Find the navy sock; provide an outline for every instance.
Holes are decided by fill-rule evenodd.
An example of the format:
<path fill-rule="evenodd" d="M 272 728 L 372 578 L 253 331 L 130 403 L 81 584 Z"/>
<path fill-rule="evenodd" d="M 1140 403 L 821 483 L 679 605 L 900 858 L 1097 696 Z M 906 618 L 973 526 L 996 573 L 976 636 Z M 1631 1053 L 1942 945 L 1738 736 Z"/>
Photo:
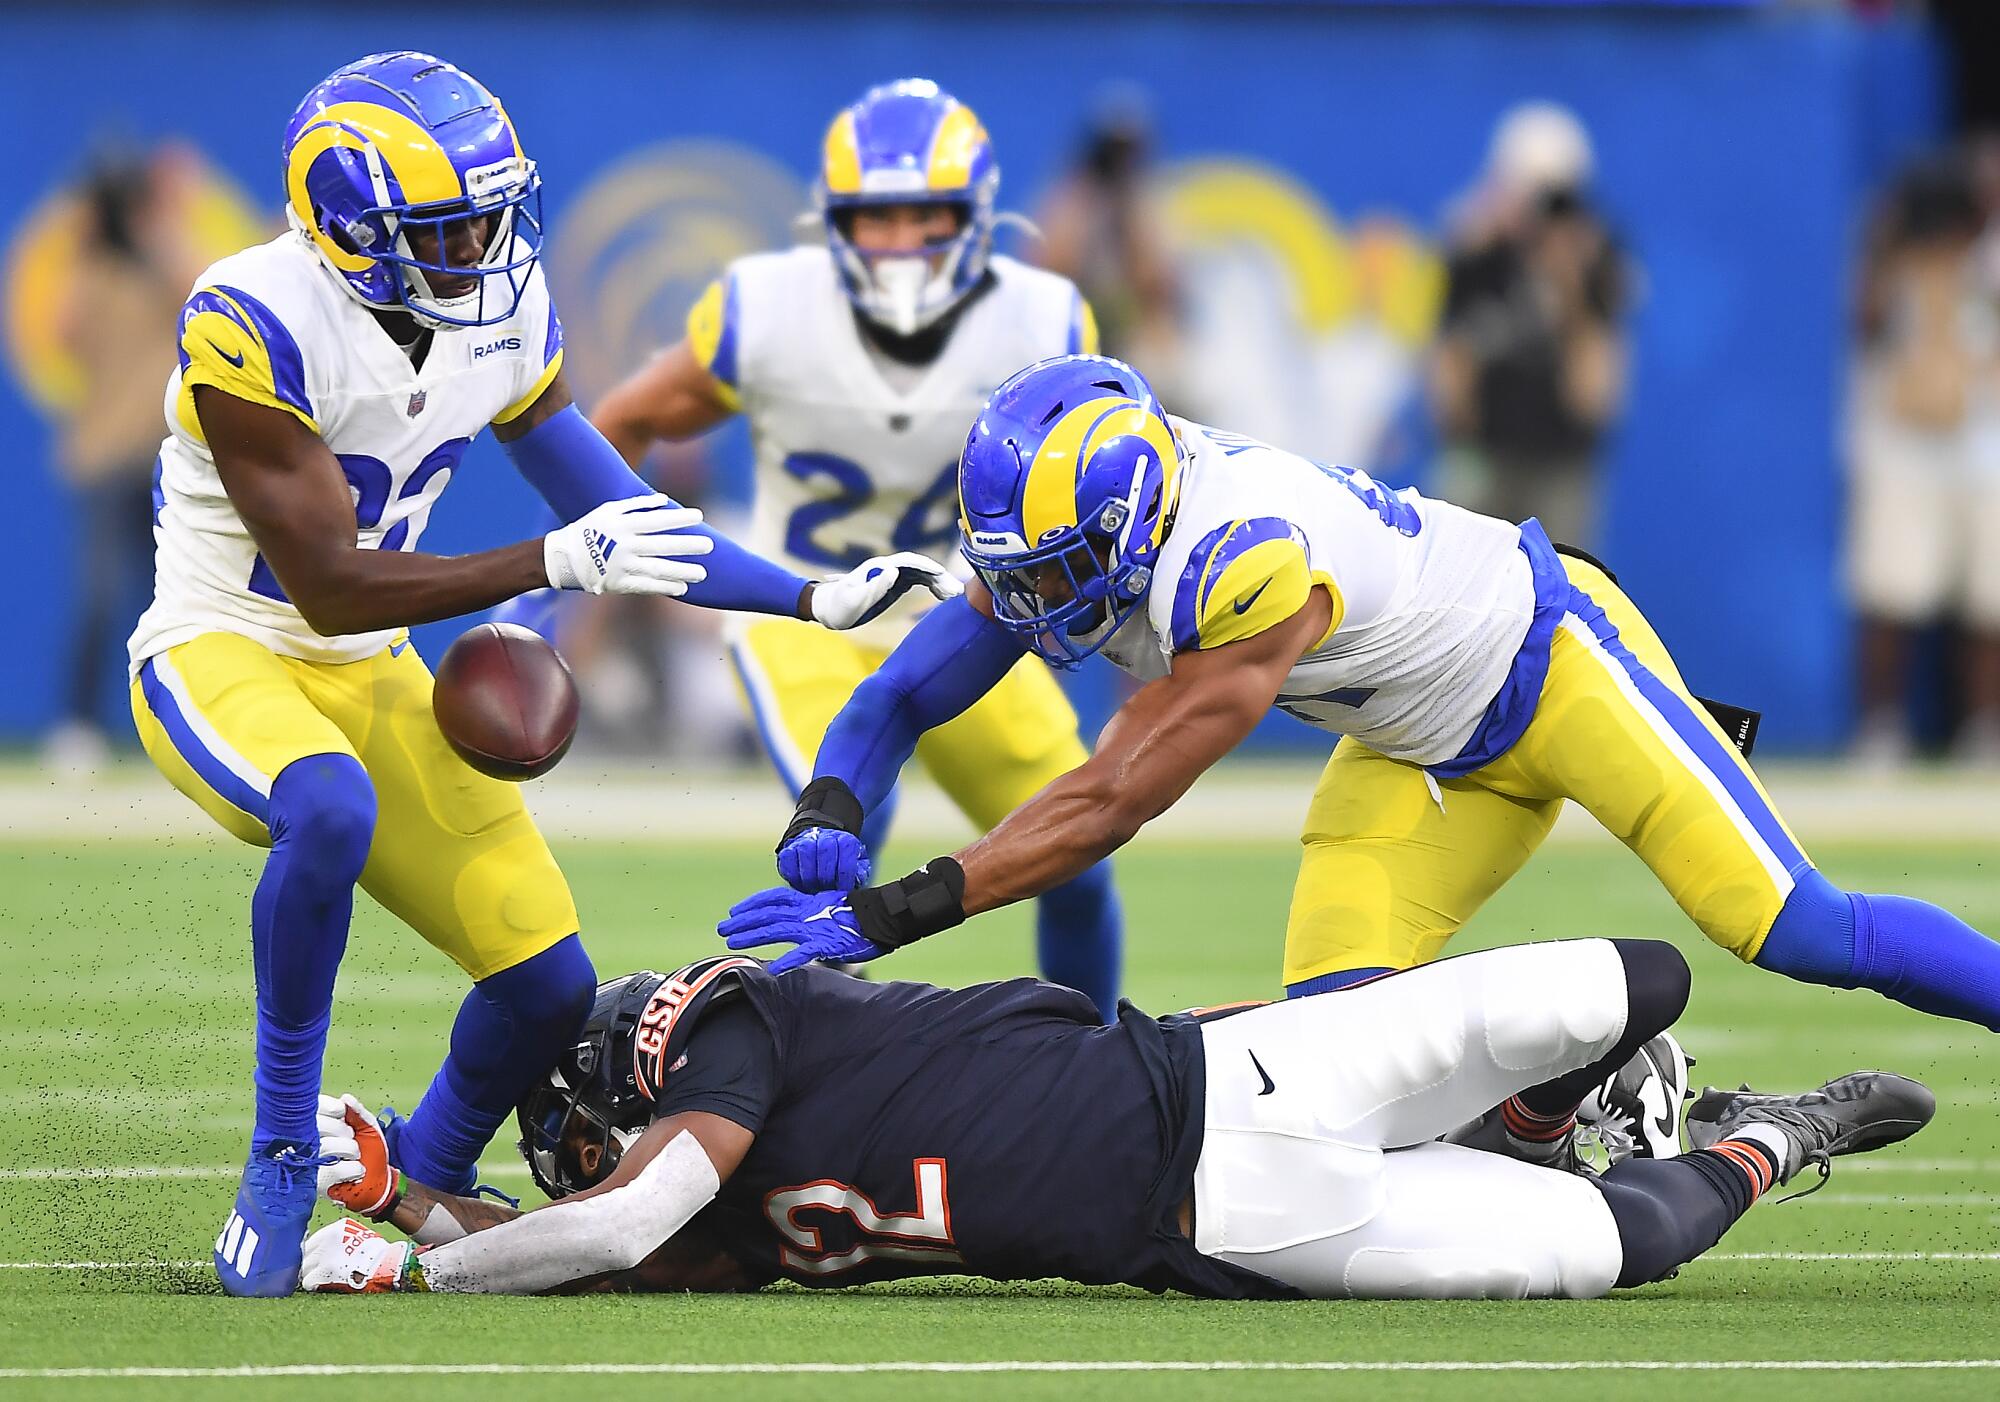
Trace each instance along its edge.
<path fill-rule="evenodd" d="M 1036 903 L 1037 952 L 1040 970 L 1045 979 L 1081 991 L 1094 1002 L 1106 1022 L 1116 1021 L 1122 953 L 1122 913 L 1112 879 L 1109 860 L 1099 862 L 1077 878 L 1044 893 Z"/>
<path fill-rule="evenodd" d="M 1755 959 L 1756 965 L 1805 981 L 1847 988 L 1867 988 L 1920 1011 L 1957 1018 L 2000 1031 L 2000 945 L 1940 907 L 1910 897 L 1842 892 L 1815 870 L 1803 871 Z"/>
<path fill-rule="evenodd" d="M 415 1181 L 440 1190 L 464 1194 L 474 1188 L 478 1156 L 527 1090 L 553 1065 L 587 1017 L 596 989 L 596 973 L 578 935 L 573 934 L 531 958 L 477 983 L 463 1002 L 452 1031 L 449 1054 L 402 1131 L 398 1144 L 398 1167 Z"/>
<path fill-rule="evenodd" d="M 1626 1288 L 1662 1279 L 1715 1245 L 1726 1231 L 1776 1179 L 1780 1165 L 1766 1146 L 1747 1140 L 1727 1140 L 1709 1149 L 1666 1160 L 1633 1157 L 1622 1161 L 1592 1181 L 1604 1195 L 1619 1232 L 1624 1261 L 1615 1286 Z"/>
<path fill-rule="evenodd" d="M 320 754 L 293 761 L 274 779 L 268 800 L 272 847 L 251 904 L 257 1012 L 253 1153 L 261 1153 L 280 1140 L 311 1147 L 317 1142 L 316 1113 L 337 969 L 347 941 L 354 886 L 365 864 L 377 814 L 374 790 L 363 767 L 349 754 Z"/>

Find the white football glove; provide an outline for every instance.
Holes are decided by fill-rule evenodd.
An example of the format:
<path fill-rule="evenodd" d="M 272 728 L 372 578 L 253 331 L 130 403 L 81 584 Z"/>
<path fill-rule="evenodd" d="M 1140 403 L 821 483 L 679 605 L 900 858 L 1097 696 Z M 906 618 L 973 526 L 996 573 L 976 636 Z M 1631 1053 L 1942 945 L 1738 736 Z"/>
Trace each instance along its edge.
<path fill-rule="evenodd" d="M 947 600 L 963 593 L 963 585 L 942 565 L 922 555 L 907 552 L 869 559 L 848 573 L 817 583 L 811 597 L 812 618 L 827 628 L 838 631 L 854 628 L 875 619 L 914 586 L 926 588 L 936 600 Z"/>
<path fill-rule="evenodd" d="M 402 1176 L 389 1162 L 386 1140 L 373 1115 L 351 1094 L 337 1099 L 323 1095 L 319 1096 L 318 1123 L 321 1156 L 334 1156 L 334 1162 L 321 1165 L 317 1175 L 317 1190 L 348 1211 L 379 1222 L 387 1218 L 401 1194 Z"/>
<path fill-rule="evenodd" d="M 335 1155 L 335 1162 L 321 1165 L 317 1172 L 317 1191 L 323 1195 L 330 1195 L 331 1189 L 360 1180 L 366 1173 L 354 1127 L 345 1119 L 346 1101 L 321 1094 L 318 1099 L 317 1124 L 321 1156 Z"/>
<path fill-rule="evenodd" d="M 551 586 L 585 592 L 678 596 L 706 577 L 706 568 L 685 558 L 712 552 L 713 539 L 686 530 L 703 520 L 700 510 L 680 506 L 656 493 L 603 504 L 579 519 L 544 536 L 544 563 Z"/>
<path fill-rule="evenodd" d="M 391 1242 L 358 1220 L 344 1217 L 311 1234 L 303 1244 L 300 1289 L 311 1292 L 348 1293 L 384 1293 L 409 1289 L 423 1289 L 421 1268 L 414 1265 L 415 1247 L 406 1242 Z M 406 1281 L 406 1274 L 416 1277 Z"/>

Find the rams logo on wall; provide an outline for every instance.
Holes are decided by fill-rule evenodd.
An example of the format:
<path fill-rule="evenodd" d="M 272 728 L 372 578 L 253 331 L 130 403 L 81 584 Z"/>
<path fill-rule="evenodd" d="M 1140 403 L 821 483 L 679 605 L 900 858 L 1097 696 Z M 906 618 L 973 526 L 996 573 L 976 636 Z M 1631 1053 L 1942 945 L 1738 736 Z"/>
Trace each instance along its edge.
<path fill-rule="evenodd" d="M 627 155 L 596 177 L 556 222 L 546 261 L 552 294 L 565 322 L 566 372 L 586 403 L 603 393 L 655 351 L 680 339 L 689 307 L 727 262 L 743 254 L 792 244 L 794 219 L 809 201 L 805 187 L 788 170 L 750 148 L 722 142 L 680 141 L 652 145 Z"/>
<path fill-rule="evenodd" d="M 1207 414 L 1269 441 L 1326 459 L 1374 469 L 1404 456 L 1397 428 L 1421 395 L 1422 356 L 1441 307 L 1444 277 L 1441 261 L 1420 236 L 1394 218 L 1372 217 L 1344 226 L 1315 193 L 1282 171 L 1244 158 L 1182 162 L 1164 171 L 1161 199 L 1174 244 L 1183 301 L 1183 350 L 1175 380 L 1195 400 L 1186 412 Z"/>

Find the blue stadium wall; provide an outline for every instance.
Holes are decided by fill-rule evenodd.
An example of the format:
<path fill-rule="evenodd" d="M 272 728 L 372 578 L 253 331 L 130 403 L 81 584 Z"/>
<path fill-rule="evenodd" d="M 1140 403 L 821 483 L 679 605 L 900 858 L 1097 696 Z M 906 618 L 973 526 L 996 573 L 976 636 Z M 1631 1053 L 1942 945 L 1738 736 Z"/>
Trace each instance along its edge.
<path fill-rule="evenodd" d="M 1847 728 L 1848 631 L 1837 568 L 1842 492 L 1836 438 L 1851 254 L 1864 195 L 1896 160 L 1936 131 L 1942 104 L 1929 37 L 1911 24 L 1864 24 L 1840 15 L 1703 7 L 1462 7 L 1257 4 L 686 6 L 663 11 L 590 6 L 445 8 L 416 2 L 398 8 L 394 31 L 339 16 L 231 6 L 0 13 L 0 50 L 28 60 L 0 90 L 0 128 L 14 135 L 0 201 L 0 240 L 10 240 L 41 198 L 76 174 L 93 135 L 184 136 L 258 199 L 277 207 L 276 137 L 298 97 L 328 69 L 374 46 L 427 47 L 470 68 L 502 95 L 546 177 L 549 216 L 559 238 L 569 200 L 624 154 L 667 137 L 715 137 L 760 151 L 804 182 L 828 114 L 874 80 L 929 74 L 976 106 L 1001 145 L 1007 202 L 1030 207 L 1068 158 L 1091 100 L 1107 79 L 1134 79 L 1152 93 L 1163 157 L 1254 157 L 1283 169 L 1340 210 L 1395 209 L 1431 228 L 1478 168 L 1495 115 L 1520 98 L 1551 97 L 1577 109 L 1597 139 L 1601 196 L 1645 269 L 1648 292 L 1634 322 L 1634 395 L 1614 447 L 1606 554 L 1675 650 L 1695 688 L 1762 707 L 1772 748 L 1833 746 Z M 50 430 L 12 379 L 0 375 L 0 442 L 7 443 L 7 606 L 0 613 L 0 737 L 26 738 L 54 716 L 68 608 L 58 582 L 72 552 L 66 503 L 45 467 Z M 424 545 L 449 552 L 518 537 L 532 525 L 534 504 L 490 443 L 481 442 L 443 502 Z M 439 624 L 419 634 L 432 655 L 455 629 Z M 1281 726 L 1263 738 L 1311 737 Z"/>

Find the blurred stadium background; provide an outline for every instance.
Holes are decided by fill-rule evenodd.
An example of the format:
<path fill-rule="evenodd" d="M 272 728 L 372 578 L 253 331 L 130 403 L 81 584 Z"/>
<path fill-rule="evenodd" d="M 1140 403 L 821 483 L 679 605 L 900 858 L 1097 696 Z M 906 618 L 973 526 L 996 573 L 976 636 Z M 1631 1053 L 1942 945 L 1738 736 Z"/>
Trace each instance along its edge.
<path fill-rule="evenodd" d="M 16 134 L 0 192 L 9 605 L 0 621 L 0 1099 L 34 1147 L 0 1152 L 0 1257 L 198 1259 L 247 1121 L 249 977 L 241 919 L 255 867 L 137 757 L 125 708 L 123 640 L 149 589 L 148 483 L 175 308 L 202 264 L 279 228 L 278 133 L 301 92 L 362 50 L 405 45 L 446 54 L 502 94 L 546 180 L 550 276 L 585 402 L 678 333 L 689 302 L 732 256 L 792 240 L 829 116 L 877 80 L 922 74 L 975 107 L 998 145 L 1004 205 L 1040 222 L 1048 238 L 1003 235 L 1006 250 L 1062 263 L 1093 297 L 1111 343 L 1159 381 L 1173 409 L 1427 489 L 1565 513 L 1648 611 L 1696 688 L 1764 711 L 1758 764 L 1828 867 L 1900 882 L 1994 928 L 2000 705 L 2000 399 L 2000 88 L 1978 78 L 1999 34 L 1986 4 L 1741 0 L 1574 3 L 969 3 L 406 4 L 384 25 L 332 8 L 210 3 L 0 6 L 0 129 Z M 709 619 L 669 606 L 569 619 L 587 710 L 584 742 L 530 797 L 577 885 L 601 968 L 700 953 L 707 914 L 755 876 L 789 805 L 755 752 Z M 1810 1223 L 1746 1226 L 1741 1256 L 1681 1286 L 1676 1341 L 1737 1326 L 1740 1293 L 1772 1285 L 1756 1251 L 1973 1250 L 1992 1235 L 1994 1103 L 1977 1035 L 1748 973 L 1702 948 L 1694 1016 L 1724 1075 L 1818 1076 L 1876 1057 L 1937 1079 L 1951 1109 L 1914 1200 L 1891 1172 Z M 1326 738 L 1278 717 L 1248 756 L 1207 779 L 1130 857 L 1131 991 L 1149 1008 L 1271 993 L 1297 826 Z M 456 972 L 369 906 L 342 981 L 331 1071 L 413 1098 L 460 992 Z M 1933 1307 L 1915 1350 L 1990 1347 L 1993 1272 L 1953 1287 L 1922 1263 L 1808 1277 L 1742 1356 L 1835 1346 L 1873 1357 L 1906 1346 L 1859 1303 Z M 1557 847 L 1468 936 L 1692 932 L 1622 852 Z M 538 503 L 484 440 L 441 505 L 425 546 L 449 553 L 538 531 Z M 654 460 L 655 480 L 727 522 L 747 494 L 747 444 L 737 427 Z M 21 1327 L 2 1364 L 92 1362 L 70 1291 L 35 1303 L 0 1280 L 0 1305 Z M 1345 1313 L 1386 1358 L 1452 1347 L 1522 1355 L 1501 1316 L 1437 1314 L 1399 1335 L 1386 1315 Z M 991 942 L 928 948 L 902 973 L 968 980 L 1028 967 L 1026 919 L 997 917 Z M 77 1191 L 62 1164 L 170 1169 L 136 1186 L 165 1214 L 136 1238 L 104 1239 L 119 1182 Z M 107 1322 L 117 1361 L 157 1360 L 160 1337 L 207 1327 L 181 1300 Z M 325 1353 L 264 1323 L 171 1356 L 282 1361 Z M 1675 1340 L 1591 1335 L 1589 1326 L 1532 1344 L 1552 1357 L 1672 1356 Z M 899 857 L 963 831 L 946 804 L 920 791 L 902 809 Z M 1157 1348 L 1234 1348 L 1236 1315 L 1181 1314 Z M 1260 1341 L 1280 1356 L 1327 1357 L 1330 1315 L 1303 1313 Z M 1027 1303 L 968 1347 L 1005 1356 L 1054 1317 Z M 1116 703 L 1106 666 L 1075 680 L 1090 726 Z M 458 1316 L 505 1356 L 517 1315 Z M 105 1115 L 136 1104 L 165 1118 L 133 1141 Z M 861 1347 L 806 1331 L 781 1356 Z M 418 630 L 433 662 L 463 621 Z M 1195 928 L 1206 917 L 1248 931 L 1225 947 Z M 1872 534 L 1856 524 L 1862 498 L 1885 504 Z M 1581 818 L 1558 837 L 1604 845 Z M 1088 1352 L 1066 1324 L 1047 1347 Z"/>
<path fill-rule="evenodd" d="M 689 302 L 729 257 L 792 239 L 828 116 L 874 80 L 931 75 L 982 114 L 1002 156 L 1002 203 L 1048 225 L 1050 240 L 1012 239 L 1022 257 L 1057 255 L 1093 293 L 1114 342 L 1162 382 L 1178 410 L 1435 490 L 1471 491 L 1436 383 L 1441 338 L 1478 342 L 1482 269 L 1470 258 L 1500 180 L 1495 129 L 1522 103 L 1556 104 L 1586 144 L 1573 183 L 1617 263 L 1591 304 L 1621 344 L 1601 431 L 1543 455 L 1583 459 L 1596 480 L 1575 535 L 1614 565 L 1675 648 L 1693 684 L 1764 709 L 1769 752 L 1832 754 L 1856 734 L 1855 605 L 1842 581 L 1849 465 L 1844 438 L 1869 216 L 1901 171 L 1955 139 L 1951 30 L 1920 6 L 1876 4 L 966 4 L 566 6 L 559 24 L 538 7 L 483 6 L 478 24 L 422 2 L 401 8 L 394 41 L 444 51 L 501 92 L 546 176 L 551 271 L 581 394 L 592 396 L 677 333 Z M 0 380 L 0 434 L 8 444 L 13 575 L 34 593 L 0 620 L 12 681 L 0 694 L 0 743 L 88 759 L 90 725 L 125 746 L 122 639 L 145 594 L 141 516 L 150 449 L 134 456 L 106 404 L 134 400 L 139 444 L 164 366 L 159 291 L 107 295 L 91 228 L 109 215 L 174 303 L 205 259 L 278 227 L 277 134 L 299 93 L 368 39 L 335 14 L 244 4 L 7 7 L 0 34 L 15 56 L 42 55 L 0 93 L 0 119 L 27 134 L 0 192 L 7 368 Z M 648 625 L 586 644 L 597 739 L 632 750 L 705 756 L 742 742 L 713 643 L 674 639 L 663 655 Z M 518 537 L 533 526 L 531 496 L 484 441 L 441 506 L 428 541 L 444 552 Z M 656 462 L 659 480 L 726 517 L 748 489 L 740 429 Z M 1912 702 L 1918 736 L 1943 743 L 1956 719 L 1950 657 L 1928 635 L 1960 631 L 1948 606 L 1927 615 Z M 1525 160 L 1566 181 L 1560 131 Z M 1083 679 L 1085 709 L 1105 714 L 1109 668 Z M 1303 727 L 1278 719 L 1269 744 L 1320 745 Z M 439 624 L 418 637 L 432 657 L 454 629 Z"/>

